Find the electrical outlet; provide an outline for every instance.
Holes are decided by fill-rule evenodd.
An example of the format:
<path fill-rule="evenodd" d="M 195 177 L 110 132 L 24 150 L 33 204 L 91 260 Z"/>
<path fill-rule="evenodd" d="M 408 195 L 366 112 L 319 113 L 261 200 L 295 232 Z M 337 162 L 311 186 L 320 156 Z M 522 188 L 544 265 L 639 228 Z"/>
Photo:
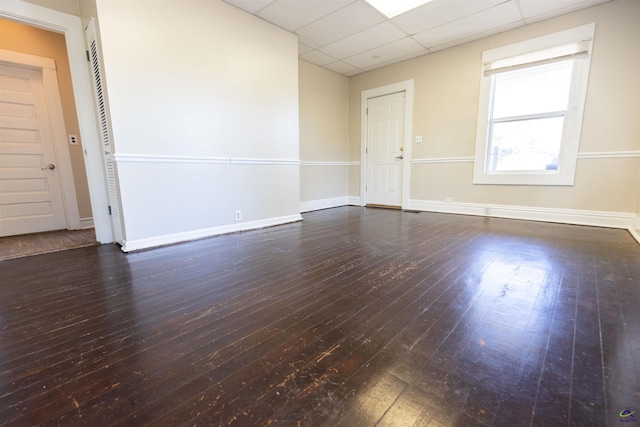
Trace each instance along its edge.
<path fill-rule="evenodd" d="M 69 143 L 71 145 L 78 145 L 78 140 L 76 135 L 68 135 Z"/>
<path fill-rule="evenodd" d="M 235 220 L 237 221 L 241 221 L 242 217 L 241 211 L 240 210 L 236 210 L 235 213 Z"/>

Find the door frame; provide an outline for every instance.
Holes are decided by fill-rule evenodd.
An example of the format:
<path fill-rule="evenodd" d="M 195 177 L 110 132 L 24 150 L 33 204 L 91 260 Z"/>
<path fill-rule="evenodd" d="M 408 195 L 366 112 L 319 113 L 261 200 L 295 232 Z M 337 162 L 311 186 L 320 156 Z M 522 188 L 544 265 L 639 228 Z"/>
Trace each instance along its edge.
<path fill-rule="evenodd" d="M 80 137 L 82 141 L 85 155 L 85 168 L 87 176 L 93 218 L 97 241 L 101 243 L 112 243 L 114 240 L 109 208 L 106 177 L 102 157 L 102 153 L 98 135 L 98 124 L 86 54 L 86 50 L 82 22 L 80 17 L 50 9 L 20 0 L 5 0 L 0 3 L 0 17 L 53 32 L 65 34 L 65 38 L 78 119 Z"/>
<path fill-rule="evenodd" d="M 65 126 L 55 63 L 52 59 L 38 56 L 0 49 L 0 63 L 23 68 L 40 71 L 49 119 L 55 162 L 57 167 L 61 194 L 62 198 L 66 228 L 74 230 L 82 228 L 79 213 L 75 184 L 73 178 L 71 158 L 67 141 L 67 134 Z"/>
<path fill-rule="evenodd" d="M 412 79 L 380 87 L 365 90 L 361 92 L 361 156 L 360 167 L 361 175 L 360 184 L 361 206 L 366 206 L 367 202 L 367 194 L 366 190 L 368 163 L 367 149 L 368 135 L 368 122 L 367 107 L 369 99 L 402 92 L 405 92 L 404 131 L 404 158 L 402 182 L 402 209 L 408 209 L 409 201 L 410 187 L 412 148 L 413 122 L 414 80 Z"/>

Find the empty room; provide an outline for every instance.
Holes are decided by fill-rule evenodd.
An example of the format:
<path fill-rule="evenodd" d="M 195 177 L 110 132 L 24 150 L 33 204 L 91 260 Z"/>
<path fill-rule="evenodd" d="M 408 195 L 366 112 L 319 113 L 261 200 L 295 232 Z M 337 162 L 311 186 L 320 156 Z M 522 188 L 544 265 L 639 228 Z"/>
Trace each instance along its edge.
<path fill-rule="evenodd" d="M 612 426 L 640 424 L 640 0 L 2 0 L 0 14 L 0 425 L 5 426 Z"/>

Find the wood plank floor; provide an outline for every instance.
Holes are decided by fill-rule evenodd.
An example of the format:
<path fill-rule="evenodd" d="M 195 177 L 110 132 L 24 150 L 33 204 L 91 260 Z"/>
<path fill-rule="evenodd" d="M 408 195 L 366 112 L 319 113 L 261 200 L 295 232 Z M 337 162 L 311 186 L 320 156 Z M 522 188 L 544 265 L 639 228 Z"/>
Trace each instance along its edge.
<path fill-rule="evenodd" d="M 345 207 L 305 214 L 302 222 L 123 255 L 115 245 L 97 246 L 0 262 L 0 425 L 165 426 L 272 425 L 299 426 L 615 426 L 640 419 L 640 247 L 626 231 L 502 219 Z"/>

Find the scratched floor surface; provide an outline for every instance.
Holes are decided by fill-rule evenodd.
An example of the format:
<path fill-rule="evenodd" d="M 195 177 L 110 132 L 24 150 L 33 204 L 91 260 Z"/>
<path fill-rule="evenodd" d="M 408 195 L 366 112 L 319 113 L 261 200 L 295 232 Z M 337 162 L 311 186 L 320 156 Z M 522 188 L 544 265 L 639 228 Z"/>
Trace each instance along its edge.
<path fill-rule="evenodd" d="M 424 426 L 616 426 L 640 420 L 640 406 L 640 248 L 627 231 L 454 215 L 345 207 L 304 214 L 304 222 L 125 254 L 111 244 L 0 262 L 0 424 L 10 426 L 42 425 L 131 426 L 143 425 Z"/>

